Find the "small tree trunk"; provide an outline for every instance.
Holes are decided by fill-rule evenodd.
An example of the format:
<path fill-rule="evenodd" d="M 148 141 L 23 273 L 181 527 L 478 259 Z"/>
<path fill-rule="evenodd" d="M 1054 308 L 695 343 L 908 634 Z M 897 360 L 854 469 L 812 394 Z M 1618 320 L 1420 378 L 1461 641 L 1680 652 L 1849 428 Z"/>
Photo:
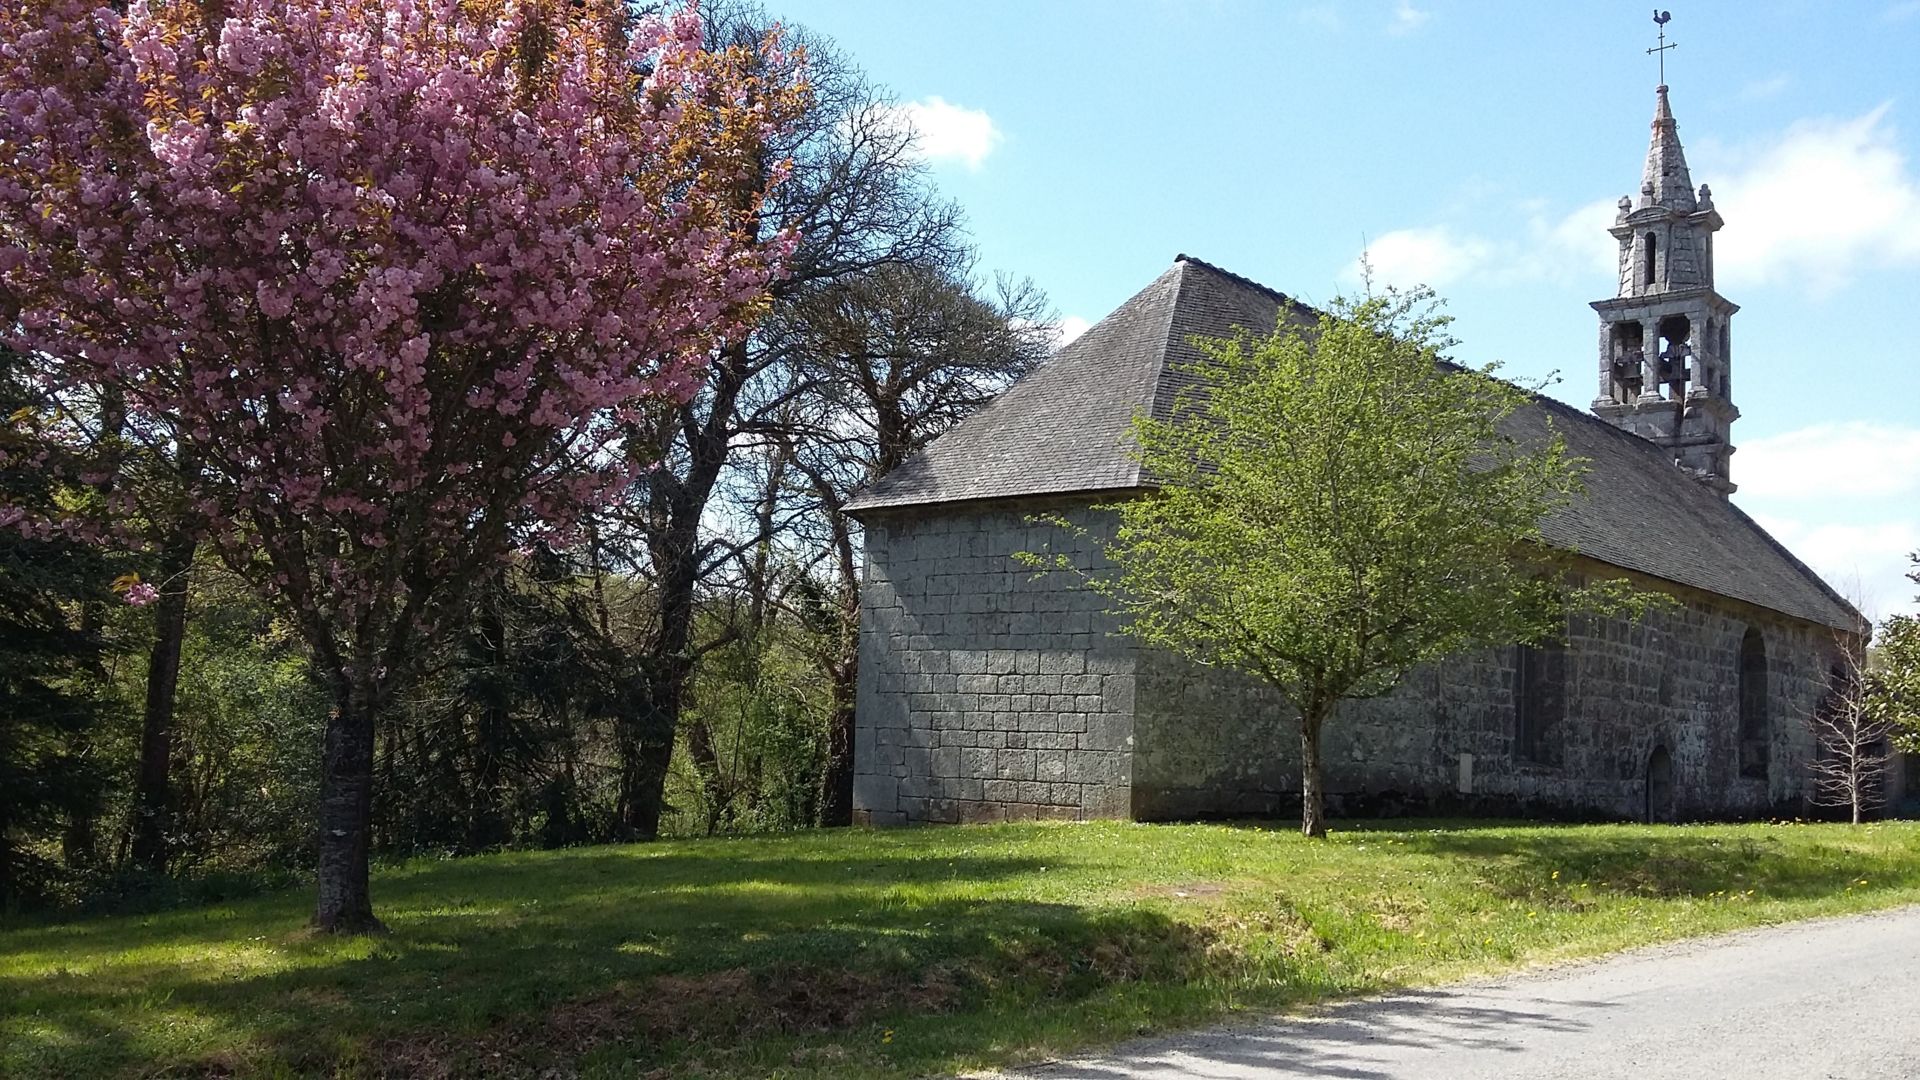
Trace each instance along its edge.
<path fill-rule="evenodd" d="M 177 689 L 188 604 L 187 581 L 197 546 L 196 540 L 184 531 L 174 536 L 163 551 L 157 574 L 163 590 L 155 608 L 155 638 L 149 656 L 139 769 L 137 774 L 131 857 L 137 866 L 157 874 L 167 872 L 173 829 L 170 775 Z"/>
<path fill-rule="evenodd" d="M 1326 834 L 1326 827 L 1320 741 L 1322 718 L 1317 712 L 1303 714 L 1301 730 L 1302 764 L 1302 826 L 1304 835 L 1311 838 L 1323 838 Z"/>
<path fill-rule="evenodd" d="M 843 512 L 836 504 L 829 508 L 840 586 L 837 654 L 828 665 L 831 677 L 829 729 L 821 815 L 821 825 L 842 826 L 852 825 L 855 770 L 856 717 L 858 679 L 861 579 L 855 555 L 854 536 Z"/>
<path fill-rule="evenodd" d="M 506 624 L 501 609 L 505 581 L 497 576 L 482 598 L 481 611 L 470 646 L 481 670 L 473 739 L 474 777 L 465 840 L 470 851 L 485 851 L 505 845 L 512 836 L 503 791 L 504 768 L 510 724 L 510 692 L 504 672 Z"/>
<path fill-rule="evenodd" d="M 855 724 L 855 685 L 858 669 L 850 664 L 843 669 L 835 670 L 830 693 L 830 710 L 827 755 L 820 823 L 825 826 L 846 826 L 852 824 L 853 805 Z"/>
<path fill-rule="evenodd" d="M 729 822 L 734 816 L 733 795 L 723 774 L 709 725 L 703 720 L 694 720 L 687 724 L 688 752 L 700 781 L 706 801 L 706 832 L 709 836 L 717 834 L 724 822 Z"/>
<path fill-rule="evenodd" d="M 622 840 L 651 840 L 657 838 L 665 807 L 665 783 L 671 767 L 685 675 L 670 657 L 667 664 L 676 666 L 659 682 L 654 684 L 615 722 L 623 727 L 617 739 L 621 760 L 621 773 L 617 831 Z"/>
<path fill-rule="evenodd" d="M 317 874 L 317 903 L 312 925 L 322 932 L 348 934 L 373 933 L 385 930 L 373 914 L 369 886 L 369 849 L 376 713 L 375 694 L 357 679 L 336 703 L 327 723 L 322 765 Z"/>
<path fill-rule="evenodd" d="M 9 839 L 10 825 L 5 802 L 0 800 L 0 912 L 11 911 L 15 900 L 14 867 L 17 858 Z"/>
<path fill-rule="evenodd" d="M 680 525 L 649 545 L 659 576 L 656 587 L 657 630 L 640 657 L 646 674 L 641 700 L 631 703 L 619 722 L 629 725 L 619 744 L 623 754 L 621 832 L 630 840 L 656 839 L 665 807 L 665 785 L 670 770 L 681 714 L 694 666 L 690 650 L 697 611 L 696 592 L 700 577 L 697 516 L 684 516 Z"/>

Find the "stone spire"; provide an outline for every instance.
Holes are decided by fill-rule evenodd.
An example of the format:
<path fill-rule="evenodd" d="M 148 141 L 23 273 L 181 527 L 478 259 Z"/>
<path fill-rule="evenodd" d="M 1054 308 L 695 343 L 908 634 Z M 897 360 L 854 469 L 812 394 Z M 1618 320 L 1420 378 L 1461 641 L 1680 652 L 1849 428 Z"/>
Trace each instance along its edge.
<path fill-rule="evenodd" d="M 1597 415 L 1672 452 L 1675 463 L 1723 495 L 1734 490 L 1728 465 L 1733 449 L 1729 429 L 1739 413 L 1732 403 L 1730 319 L 1739 308 L 1718 294 L 1714 283 L 1713 236 L 1724 224 L 1705 185 L 1694 191 L 1665 84 L 1660 86 L 1639 198 L 1623 197 L 1610 232 L 1619 246 L 1617 296 L 1592 304 L 1600 318 L 1599 391 L 1592 407 Z"/>
<path fill-rule="evenodd" d="M 1668 86 L 1662 85 L 1657 88 L 1657 101 L 1638 207 L 1659 206 L 1682 213 L 1692 213 L 1698 206 L 1668 96 Z"/>

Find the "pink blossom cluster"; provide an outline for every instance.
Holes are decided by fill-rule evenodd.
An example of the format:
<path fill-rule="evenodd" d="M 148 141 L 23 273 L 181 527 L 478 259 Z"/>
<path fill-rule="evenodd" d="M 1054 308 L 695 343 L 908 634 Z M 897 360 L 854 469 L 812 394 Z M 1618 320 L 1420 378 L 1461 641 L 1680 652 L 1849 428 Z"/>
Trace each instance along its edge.
<path fill-rule="evenodd" d="M 79 0 L 19 0 L 0 9 L 0 328 L 0 342 L 40 358 L 49 383 L 111 385 L 125 396 L 129 432 L 195 468 L 181 471 L 189 505 L 236 561 L 265 565 L 264 581 L 334 628 L 419 600 L 431 583 L 543 532 L 560 534 L 629 481 L 620 420 L 653 400 L 691 395 L 714 348 L 745 330 L 795 238 L 761 227 L 759 200 L 784 171 L 763 149 L 804 93 L 774 41 L 762 52 L 705 53 L 698 11 L 636 20 L 619 0 L 134 0 L 123 14 Z"/>
<path fill-rule="evenodd" d="M 124 599 L 130 606 L 143 607 L 151 604 L 158 600 L 160 595 L 158 589 L 150 583 L 138 582 L 129 586 L 124 593 Z"/>

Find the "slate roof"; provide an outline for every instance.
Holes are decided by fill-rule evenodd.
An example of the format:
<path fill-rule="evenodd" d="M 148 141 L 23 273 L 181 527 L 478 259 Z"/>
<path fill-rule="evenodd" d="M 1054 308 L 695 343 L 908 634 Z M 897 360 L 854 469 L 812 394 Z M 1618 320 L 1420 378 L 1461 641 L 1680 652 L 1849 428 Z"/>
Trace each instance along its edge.
<path fill-rule="evenodd" d="M 941 436 L 849 503 L 855 513 L 944 503 L 1142 488 L 1141 470 L 1124 445 L 1130 420 L 1143 406 L 1163 417 L 1186 377 L 1175 369 L 1199 357 L 1191 338 L 1229 336 L 1237 329 L 1269 332 L 1283 310 L 1296 319 L 1312 319 L 1312 310 L 1276 291 L 1183 254 L 1165 273 L 977 413 Z M 1583 497 L 1542 524 L 1549 542 L 1608 564 L 1747 602 L 1797 618 L 1849 630 L 1863 627 L 1861 615 L 1740 509 L 1676 467 L 1661 447 L 1563 403 L 1538 395 L 1533 404 L 1511 418 L 1517 434 L 1553 422 L 1573 454 L 1589 460 Z"/>

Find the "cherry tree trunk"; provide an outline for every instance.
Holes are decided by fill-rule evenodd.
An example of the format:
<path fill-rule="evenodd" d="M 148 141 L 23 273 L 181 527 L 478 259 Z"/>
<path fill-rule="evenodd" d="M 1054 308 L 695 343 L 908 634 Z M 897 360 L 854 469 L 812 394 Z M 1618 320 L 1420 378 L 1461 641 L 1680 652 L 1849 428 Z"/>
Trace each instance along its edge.
<path fill-rule="evenodd" d="M 369 857 L 376 716 L 375 696 L 367 686 L 355 685 L 340 695 L 328 720 L 322 761 L 317 870 L 317 902 L 312 924 L 319 931 L 344 934 L 375 933 L 385 929 L 373 914 L 369 886 Z"/>
<path fill-rule="evenodd" d="M 157 576 L 163 591 L 155 607 L 155 637 L 149 655 L 139 768 L 136 780 L 131 857 L 137 866 L 154 873 L 165 873 L 172 852 L 173 804 L 170 777 L 175 725 L 175 708 L 188 604 L 187 581 L 197 547 L 196 539 L 184 532 L 174 536 L 163 550 Z"/>

